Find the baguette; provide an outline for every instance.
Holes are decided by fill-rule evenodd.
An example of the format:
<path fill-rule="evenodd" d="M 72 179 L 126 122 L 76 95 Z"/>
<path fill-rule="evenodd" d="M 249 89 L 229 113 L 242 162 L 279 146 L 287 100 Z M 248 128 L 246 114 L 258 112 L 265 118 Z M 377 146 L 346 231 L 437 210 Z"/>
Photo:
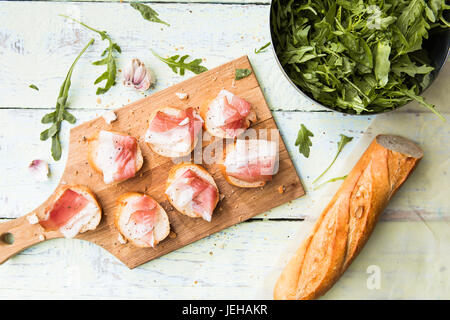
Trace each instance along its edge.
<path fill-rule="evenodd" d="M 112 183 L 115 184 L 126 180 L 132 177 L 121 179 L 115 180 L 107 179 L 104 174 L 104 163 L 100 162 L 99 152 L 100 148 L 99 138 L 100 130 L 95 136 L 88 140 L 89 145 L 88 146 L 88 161 L 91 167 L 97 172 L 104 176 L 104 182 L 108 184 Z M 135 174 L 142 168 L 144 161 L 142 153 L 138 143 L 136 143 L 137 148 L 136 152 L 135 161 Z M 114 131 L 109 131 L 103 130 L 116 135 L 127 136 L 126 134 Z"/>
<path fill-rule="evenodd" d="M 115 211 L 114 220 L 115 225 L 121 235 L 129 241 L 135 246 L 144 248 L 147 247 L 153 247 L 166 238 L 170 232 L 170 224 L 166 211 L 151 197 L 144 194 L 133 192 L 129 192 L 120 196 L 117 200 L 117 206 Z M 136 211 L 146 209 L 138 208 L 133 209 L 131 204 L 143 197 L 148 197 L 152 203 L 156 205 L 156 210 L 154 223 L 152 231 L 151 241 L 146 241 L 145 236 L 137 236 L 132 232 L 133 230 L 129 226 L 131 215 Z M 134 229 L 144 228 L 141 225 Z"/>
<path fill-rule="evenodd" d="M 57 194 L 54 203 L 45 209 L 44 217 L 38 221 L 45 230 L 58 230 L 67 238 L 74 238 L 77 234 L 96 229 L 101 220 L 102 212 L 101 206 L 99 204 L 94 193 L 86 187 L 81 185 L 74 185 L 70 186 L 66 185 Z M 63 200 L 62 197 L 68 189 L 76 193 L 72 195 L 80 195 L 87 200 L 87 203 L 70 218 L 65 218 L 64 215 L 70 215 L 70 211 L 77 205 L 71 202 L 67 203 L 64 201 L 69 201 L 73 198 L 68 197 Z"/>
<path fill-rule="evenodd" d="M 274 293 L 274 299 L 305 300 L 315 299 L 326 293 L 345 271 L 358 254 L 370 236 L 380 215 L 392 197 L 413 170 L 423 155 L 422 150 L 412 142 L 402 137 L 389 135 L 379 135 L 374 140 L 356 164 L 330 202 L 321 214 L 309 235 L 300 246 L 281 274 L 275 286 Z"/>

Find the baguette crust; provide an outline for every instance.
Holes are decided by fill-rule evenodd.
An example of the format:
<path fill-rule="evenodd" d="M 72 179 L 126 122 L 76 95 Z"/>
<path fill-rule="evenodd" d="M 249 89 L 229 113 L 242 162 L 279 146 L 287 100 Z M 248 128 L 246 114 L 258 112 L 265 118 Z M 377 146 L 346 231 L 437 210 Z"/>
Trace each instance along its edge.
<path fill-rule="evenodd" d="M 379 217 L 391 198 L 411 173 L 423 155 L 422 151 L 410 141 L 400 137 L 394 136 L 381 135 L 376 137 L 357 163 L 316 222 L 310 234 L 302 243 L 279 277 L 274 290 L 274 299 L 306 300 L 315 299 L 326 293 L 345 271 L 364 246 L 371 234 Z M 409 147 L 412 152 L 404 154 Z M 385 141 L 393 142 L 392 146 Z"/>
<path fill-rule="evenodd" d="M 100 129 L 92 138 L 88 139 L 88 162 L 93 169 L 98 173 L 103 174 L 103 171 L 95 161 L 98 145 L 98 137 Z M 136 163 L 136 173 L 142 168 L 144 160 L 143 157 L 142 152 L 138 143 L 137 142 Z M 125 136 L 129 135 L 119 132 L 115 131 L 103 130 L 115 134 Z M 109 184 L 113 185 L 124 181 L 128 179 L 126 179 L 118 181 L 116 181 Z"/>
<path fill-rule="evenodd" d="M 169 172 L 168 178 L 166 184 L 166 191 L 173 182 L 174 182 L 177 177 L 180 170 L 183 170 L 183 174 L 185 169 L 190 169 L 192 170 L 206 180 L 215 187 L 217 194 L 216 201 L 214 205 L 214 209 L 216 207 L 219 201 L 219 191 L 214 179 L 207 170 L 200 166 L 195 164 L 189 163 L 181 163 L 172 167 Z M 202 218 L 195 212 L 186 210 L 178 207 L 170 197 L 165 193 L 166 197 L 173 207 L 179 212 L 192 218 Z"/>
<path fill-rule="evenodd" d="M 120 224 L 120 218 L 126 205 L 127 200 L 133 197 L 140 197 L 146 195 L 142 193 L 132 192 L 127 192 L 119 197 L 116 202 L 117 205 L 114 216 L 114 223 L 117 229 L 123 237 L 129 241 L 135 246 L 143 248 L 152 247 L 136 239 L 132 239 L 126 236 L 122 229 L 122 227 Z M 155 246 L 161 241 L 165 239 L 169 235 L 170 231 L 170 225 L 168 217 L 166 212 L 159 203 L 155 201 L 157 205 L 158 210 L 157 223 L 154 228 L 154 234 Z M 148 194 L 147 196 L 151 198 Z"/>

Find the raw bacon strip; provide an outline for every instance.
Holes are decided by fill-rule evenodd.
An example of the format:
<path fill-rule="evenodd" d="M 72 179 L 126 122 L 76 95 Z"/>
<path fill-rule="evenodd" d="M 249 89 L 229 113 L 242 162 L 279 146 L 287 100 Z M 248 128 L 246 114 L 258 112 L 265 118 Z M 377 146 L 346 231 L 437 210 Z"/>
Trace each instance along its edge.
<path fill-rule="evenodd" d="M 63 193 L 54 204 L 48 215 L 47 220 L 40 220 L 40 225 L 47 230 L 57 230 L 59 229 L 68 223 L 70 219 L 76 215 L 85 208 L 89 201 L 85 197 L 74 191 L 68 188 Z"/>
<path fill-rule="evenodd" d="M 237 136 L 241 131 L 247 129 L 246 122 L 246 118 L 249 114 L 251 110 L 251 106 L 248 102 L 241 98 L 233 94 L 230 103 L 229 98 L 224 94 L 223 99 L 225 124 L 220 127 L 229 134 L 233 136 Z"/>
<path fill-rule="evenodd" d="M 180 111 L 177 116 L 167 114 L 162 111 L 158 111 L 151 121 L 146 137 L 146 141 L 158 145 L 164 145 L 181 144 L 190 148 L 195 139 L 202 127 L 202 121 L 194 109 L 192 107 Z M 172 150 L 179 150 L 175 145 Z"/>
<path fill-rule="evenodd" d="M 137 146 L 137 142 L 135 138 L 130 136 L 114 135 L 114 148 L 118 151 L 115 158 L 116 167 L 116 171 L 113 177 L 115 181 L 125 180 L 134 176 L 136 172 L 136 160 Z"/>
<path fill-rule="evenodd" d="M 271 171 L 274 166 L 274 162 L 270 160 L 264 162 L 258 161 L 254 163 L 248 163 L 248 166 L 243 166 L 232 172 L 227 172 L 228 175 L 239 179 L 245 181 L 249 182 L 264 181 L 270 181 L 272 178 L 272 174 L 261 174 L 268 169 Z"/>
<path fill-rule="evenodd" d="M 193 199 L 193 207 L 194 211 L 200 213 L 203 219 L 209 222 L 211 221 L 212 213 L 215 207 L 216 202 L 217 198 L 217 193 L 216 188 L 209 184 L 203 191 L 198 194 L 196 198 Z"/>
<path fill-rule="evenodd" d="M 105 183 L 110 183 L 118 181 L 122 181 L 135 176 L 137 166 L 136 161 L 138 148 L 137 141 L 134 137 L 118 134 L 112 132 L 101 130 L 98 136 L 98 148 L 96 152 L 96 159 L 95 161 L 102 172 Z"/>
<path fill-rule="evenodd" d="M 211 217 L 217 200 L 217 193 L 216 188 L 207 181 L 199 176 L 192 170 L 188 169 L 175 181 L 174 185 L 176 189 L 182 190 L 191 189 L 192 193 L 192 206 L 193 210 L 201 216 L 207 221 L 211 221 Z"/>
<path fill-rule="evenodd" d="M 154 238 L 153 234 L 154 226 L 156 221 L 157 207 L 157 203 L 152 199 L 146 196 L 141 196 L 136 201 L 130 204 L 132 206 L 132 210 L 135 210 L 130 216 L 128 223 L 133 234 L 135 238 L 143 241 L 149 245 L 154 246 Z"/>
<path fill-rule="evenodd" d="M 149 124 L 149 129 L 154 132 L 163 132 L 168 131 L 178 126 L 178 124 L 186 118 L 182 116 L 180 117 L 173 116 L 165 113 L 161 111 L 157 111 L 156 115 L 154 116 L 150 125 Z"/>
<path fill-rule="evenodd" d="M 227 156 L 225 161 L 226 171 L 228 175 L 247 182 L 270 181 L 274 173 L 276 158 L 276 143 L 272 141 L 260 140 L 237 140 L 235 147 Z"/>

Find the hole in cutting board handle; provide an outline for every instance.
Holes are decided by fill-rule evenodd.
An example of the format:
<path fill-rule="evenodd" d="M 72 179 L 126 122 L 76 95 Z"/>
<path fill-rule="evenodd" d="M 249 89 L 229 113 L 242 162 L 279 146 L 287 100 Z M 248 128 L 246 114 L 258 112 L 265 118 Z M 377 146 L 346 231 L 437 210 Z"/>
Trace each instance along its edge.
<path fill-rule="evenodd" d="M 8 232 L 7 233 L 3 233 L 0 238 L 2 242 L 3 242 L 10 245 L 14 243 L 14 235 L 12 233 Z"/>

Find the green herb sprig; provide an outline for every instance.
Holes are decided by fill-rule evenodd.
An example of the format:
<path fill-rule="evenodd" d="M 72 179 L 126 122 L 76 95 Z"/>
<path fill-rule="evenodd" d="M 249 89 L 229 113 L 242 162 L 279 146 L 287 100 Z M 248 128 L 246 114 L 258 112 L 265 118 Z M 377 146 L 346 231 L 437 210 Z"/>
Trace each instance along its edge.
<path fill-rule="evenodd" d="M 299 129 L 297 138 L 294 145 L 299 147 L 299 152 L 304 155 L 307 159 L 308 158 L 310 153 L 310 148 L 312 145 L 311 139 L 309 138 L 314 136 L 312 132 L 307 129 L 303 124 L 301 124 L 301 128 Z"/>
<path fill-rule="evenodd" d="M 87 49 L 94 41 L 92 38 L 89 42 L 78 55 L 69 70 L 60 88 L 60 89 L 56 104 L 55 111 L 48 113 L 40 120 L 44 124 L 52 123 L 51 127 L 41 132 L 40 136 L 40 140 L 44 141 L 52 137 L 51 153 L 54 160 L 58 161 L 61 157 L 61 147 L 59 135 L 62 121 L 66 121 L 73 125 L 76 121 L 76 117 L 66 110 L 69 91 L 71 84 L 71 78 L 75 65 Z"/>
<path fill-rule="evenodd" d="M 115 85 L 116 81 L 115 82 L 117 72 L 116 63 L 114 56 L 114 52 L 121 53 L 121 49 L 119 45 L 113 42 L 109 35 L 104 31 L 100 31 L 89 26 L 82 22 L 68 16 L 64 15 L 59 15 L 76 22 L 88 29 L 99 34 L 102 40 L 108 40 L 108 47 L 102 52 L 101 57 L 107 56 L 100 60 L 93 62 L 93 65 L 99 66 L 100 65 L 106 65 L 107 70 L 102 74 L 95 80 L 94 84 L 97 84 L 103 81 L 107 81 L 106 82 L 104 87 L 97 87 L 96 95 L 97 95 L 106 93 L 111 87 Z"/>
<path fill-rule="evenodd" d="M 167 23 L 158 18 L 159 14 L 157 12 L 147 5 L 141 3 L 135 2 L 131 2 L 130 4 L 132 7 L 140 12 L 143 18 L 149 21 L 164 24 L 168 26 L 170 26 L 171 25 Z"/>
<path fill-rule="evenodd" d="M 343 175 L 345 176 L 337 177 L 333 178 L 326 181 L 320 184 L 314 188 L 313 189 L 314 191 L 320 188 L 326 184 L 337 181 L 341 180 L 345 180 L 347 177 L 347 175 Z"/>
<path fill-rule="evenodd" d="M 188 70 L 196 74 L 199 74 L 208 70 L 206 67 L 199 65 L 202 63 L 202 59 L 195 59 L 189 63 L 185 63 L 185 61 L 190 55 L 185 55 L 180 57 L 180 55 L 175 55 L 168 58 L 164 58 L 160 56 L 152 50 L 152 53 L 160 60 L 165 63 L 171 68 L 173 72 L 182 76 L 185 74 L 185 70 Z"/>
<path fill-rule="evenodd" d="M 33 90 L 39 91 L 39 89 L 36 85 L 32 84 L 31 85 L 30 83 L 29 88 L 35 89 Z"/>
<path fill-rule="evenodd" d="M 349 137 L 342 134 L 340 134 L 341 139 L 340 140 L 338 143 L 338 147 L 337 152 L 335 156 L 330 164 L 325 170 L 325 171 L 316 178 L 313 182 L 313 184 L 317 182 L 332 166 L 335 162 L 341 152 L 345 146 L 346 145 L 351 141 L 352 141 L 353 137 Z"/>
<path fill-rule="evenodd" d="M 240 80 L 249 76 L 252 72 L 252 70 L 248 69 L 235 69 L 235 80 Z"/>
<path fill-rule="evenodd" d="M 444 11 L 450 9 L 445 0 L 426 1 L 422 0 L 401 1 L 395 0 L 375 0 L 371 1 L 353 0 L 322 0 L 318 1 L 304 0 L 274 0 L 271 20 L 274 39 L 273 44 L 282 65 L 292 81 L 310 96 L 325 105 L 340 111 L 359 114 L 385 111 L 415 100 L 443 119 L 432 104 L 426 102 L 419 94 L 430 82 L 433 76 L 431 62 L 426 51 L 423 47 L 423 41 L 428 38 L 429 34 L 447 29 L 450 25 L 445 19 Z"/>
<path fill-rule="evenodd" d="M 264 45 L 257 50 L 256 49 L 254 50 L 255 54 L 258 54 L 264 52 L 265 49 L 270 46 L 271 42 L 268 42 L 268 43 Z"/>

